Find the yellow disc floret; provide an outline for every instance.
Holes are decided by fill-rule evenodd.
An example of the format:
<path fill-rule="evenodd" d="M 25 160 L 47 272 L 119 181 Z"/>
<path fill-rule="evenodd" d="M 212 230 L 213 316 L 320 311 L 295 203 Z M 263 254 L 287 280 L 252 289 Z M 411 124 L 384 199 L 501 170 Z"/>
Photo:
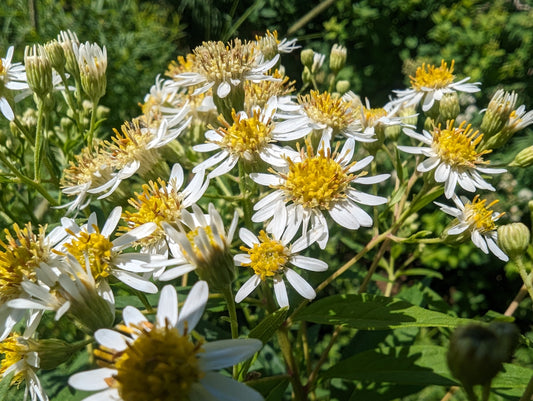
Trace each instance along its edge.
<path fill-rule="evenodd" d="M 353 105 L 351 101 L 347 101 L 341 98 L 332 97 L 329 92 L 318 93 L 320 92 L 312 90 L 308 95 L 298 97 L 299 103 L 303 106 L 305 111 L 309 118 L 315 122 L 327 125 L 335 130 L 342 130 L 347 128 L 356 119 L 356 114 Z"/>
<path fill-rule="evenodd" d="M 348 165 L 343 167 L 339 162 L 335 160 L 336 153 L 332 154 L 329 148 L 326 152 L 323 148 L 315 155 L 310 144 L 307 142 L 307 155 L 301 149 L 302 161 L 296 162 L 289 159 L 289 170 L 287 174 L 280 174 L 286 181 L 277 187 L 283 191 L 288 199 L 295 203 L 300 204 L 305 208 L 319 208 L 323 210 L 329 210 L 332 203 L 346 197 L 345 192 L 350 182 L 357 177 L 347 172 L 354 163 Z"/>
<path fill-rule="evenodd" d="M 89 233 L 83 230 L 77 234 L 69 232 L 75 238 L 69 243 L 64 244 L 65 249 L 77 259 L 81 266 L 86 266 L 86 257 L 88 257 L 90 269 L 95 280 L 108 277 L 111 271 L 110 265 L 113 254 L 113 245 L 111 241 L 100 233 L 98 228 L 94 226 L 95 232 Z"/>
<path fill-rule="evenodd" d="M 385 109 L 381 108 L 367 108 L 363 106 L 362 109 L 362 119 L 361 119 L 364 123 L 366 127 L 372 127 L 376 125 L 379 120 L 380 119 L 387 116 L 387 112 Z"/>
<path fill-rule="evenodd" d="M 10 233 L 8 229 L 4 229 L 5 237 L 5 242 L 0 240 L 0 246 L 5 250 L 0 252 L 0 303 L 19 296 L 22 281 L 26 280 L 35 281 L 35 270 L 41 262 L 45 262 L 49 257 L 49 247 L 45 245 L 44 241 L 45 235 L 45 227 L 40 227 L 38 234 L 32 233 L 32 228 L 30 222 L 22 229 L 15 223 L 13 226 L 14 236 Z"/>
<path fill-rule="evenodd" d="M 241 114 L 237 114 L 233 109 L 232 114 L 234 122 L 231 126 L 226 122 L 222 120 L 220 121 L 226 126 L 217 130 L 223 137 L 218 143 L 221 147 L 226 149 L 230 152 L 239 156 L 248 158 L 259 153 L 271 140 L 271 134 L 272 128 L 271 124 L 266 124 L 262 122 L 258 111 L 254 110 L 251 117 L 246 118 Z"/>
<path fill-rule="evenodd" d="M 491 207 L 498 203 L 498 200 L 494 200 L 488 205 L 486 205 L 486 199 L 480 200 L 479 195 L 476 195 L 471 203 L 467 203 L 464 208 L 464 213 L 466 220 L 470 225 L 470 226 L 478 231 L 482 234 L 492 231 L 496 229 L 495 221 L 504 214 L 502 213 L 495 217 Z"/>
<path fill-rule="evenodd" d="M 441 129 L 439 125 L 433 132 L 433 138 L 432 147 L 442 161 L 453 167 L 460 167 L 473 168 L 477 164 L 485 164 L 489 162 L 482 160 L 482 155 L 490 153 L 490 149 L 478 152 L 476 149 L 477 146 L 483 138 L 483 134 L 479 134 L 479 131 L 473 131 L 471 125 L 465 126 L 466 122 L 462 122 L 458 128 L 453 128 L 454 120 L 448 122 L 446 129 Z"/>
<path fill-rule="evenodd" d="M 243 263 L 242 266 L 250 266 L 259 277 L 264 281 L 268 277 L 272 277 L 283 272 L 289 259 L 290 252 L 288 248 L 283 245 L 280 241 L 269 238 L 265 231 L 261 230 L 259 236 L 260 243 L 255 243 L 251 249 L 243 246 L 239 249 L 248 253 L 251 260 L 249 263 Z"/>
<path fill-rule="evenodd" d="M 3 377 L 7 369 L 16 363 L 24 359 L 25 356 L 28 351 L 28 347 L 18 341 L 19 335 L 13 332 L 11 335 L 0 343 L 0 353 L 1 357 L 0 364 L 0 377 Z M 13 385 L 19 385 L 24 379 L 24 373 L 22 370 L 14 375 L 10 384 Z"/>
<path fill-rule="evenodd" d="M 204 374 L 199 365 L 198 353 L 203 352 L 201 343 L 193 344 L 186 335 L 181 335 L 175 327 L 159 327 L 155 326 L 150 330 L 143 330 L 132 344 L 114 360 L 113 367 L 118 371 L 111 380 L 113 386 L 117 387 L 121 399 L 125 401 L 144 401 L 148 400 L 167 401 L 188 401 L 192 385 L 202 379 Z"/>
<path fill-rule="evenodd" d="M 436 67 L 433 65 L 428 65 L 424 64 L 416 69 L 415 77 L 410 76 L 412 88 L 418 91 L 425 89 L 442 89 L 453 83 L 454 77 L 453 73 L 454 65 L 454 61 L 453 59 L 449 68 L 446 63 L 442 59 L 440 67 Z"/>

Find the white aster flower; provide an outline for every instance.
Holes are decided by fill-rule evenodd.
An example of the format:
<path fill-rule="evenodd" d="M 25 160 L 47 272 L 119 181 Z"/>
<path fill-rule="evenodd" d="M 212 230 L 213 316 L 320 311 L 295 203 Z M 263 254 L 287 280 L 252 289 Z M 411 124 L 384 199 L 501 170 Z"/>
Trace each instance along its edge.
<path fill-rule="evenodd" d="M 287 230 L 280 238 L 275 233 L 271 238 L 262 229 L 258 237 L 246 228 L 241 228 L 239 232 L 240 237 L 247 247 L 242 246 L 241 250 L 246 251 L 246 254 L 239 254 L 234 257 L 236 265 L 253 268 L 254 275 L 244 283 L 235 296 L 235 300 L 238 304 L 251 293 L 258 285 L 269 277 L 273 279 L 275 296 L 280 307 L 290 306 L 284 279 L 285 277 L 295 290 L 303 297 L 310 300 L 315 298 L 316 294 L 312 286 L 289 266 L 292 265 L 306 270 L 320 272 L 327 270 L 328 264 L 317 259 L 300 255 L 298 254 L 316 240 L 317 232 L 309 232 L 304 236 L 290 244 L 296 232 Z"/>
<path fill-rule="evenodd" d="M 0 111 L 4 116 L 6 118 L 11 121 L 15 118 L 10 102 L 12 96 L 10 91 L 25 91 L 29 90 L 24 66 L 20 62 L 12 63 L 12 59 L 14 50 L 14 46 L 10 46 L 7 51 L 6 57 L 0 59 Z M 20 100 L 17 96 L 14 101 Z"/>
<path fill-rule="evenodd" d="M 237 212 L 234 213 L 233 219 L 226 234 L 222 218 L 213 205 L 209 203 L 207 216 L 197 205 L 192 205 L 193 213 L 183 210 L 182 219 L 186 227 L 180 232 L 168 224 L 164 225 L 173 259 L 160 263 L 162 265 L 169 265 L 174 266 L 159 275 L 153 275 L 161 281 L 169 281 L 195 270 L 200 278 L 210 283 L 212 289 L 221 290 L 220 286 L 228 285 L 234 278 L 234 267 L 230 250 L 237 224 Z"/>
<path fill-rule="evenodd" d="M 3 379 L 13 373 L 14 375 L 11 380 L 10 386 L 16 385 L 20 386 L 22 382 L 25 382 L 24 400 L 26 400 L 29 393 L 31 401 L 49 401 L 44 389 L 36 373 L 40 366 L 40 359 L 38 353 L 29 346 L 28 341 L 33 335 L 38 324 L 38 320 L 34 320 L 27 327 L 23 335 L 19 335 L 14 333 L 0 342 L 0 354 L 2 357 L 0 363 L 0 379 Z"/>
<path fill-rule="evenodd" d="M 371 137 L 378 136 L 379 139 L 383 140 L 383 135 L 378 135 L 383 133 L 384 129 L 389 126 L 402 125 L 403 118 L 396 115 L 400 107 L 391 105 L 390 103 L 385 105 L 381 108 L 371 108 L 367 98 L 364 105 L 361 105 L 359 119 L 360 130 L 365 137 Z"/>
<path fill-rule="evenodd" d="M 337 224 L 352 230 L 372 226 L 373 222 L 369 214 L 356 204 L 377 205 L 386 203 L 386 198 L 365 193 L 354 188 L 351 184 L 375 184 L 390 178 L 389 173 L 365 178 L 366 172 L 354 174 L 367 166 L 374 158 L 369 156 L 357 162 L 352 161 L 355 144 L 354 139 L 348 139 L 340 152 L 333 152 L 328 148 L 321 148 L 316 155 L 308 142 L 306 149 L 301 149 L 299 160 L 288 160 L 289 166 L 273 174 L 254 173 L 249 176 L 258 184 L 268 186 L 275 189 L 254 205 L 256 212 L 252 217 L 253 222 L 263 222 L 271 218 L 266 231 L 273 232 L 279 239 L 286 226 L 289 233 L 295 233 L 301 226 L 304 236 L 310 228 L 319 231 L 318 242 L 322 250 L 326 245 L 329 236 L 328 225 L 324 214 L 326 210 Z"/>
<path fill-rule="evenodd" d="M 242 339 L 224 340 L 212 342 L 194 341 L 189 335 L 200 319 L 206 305 L 209 291 L 206 282 L 200 281 L 193 286 L 179 314 L 176 290 L 169 284 L 162 289 L 155 322 L 149 322 L 140 311 L 128 305 L 123 311 L 124 325 L 119 326 L 119 331 L 103 329 L 97 331 L 94 336 L 101 346 L 95 353 L 106 367 L 89 371 L 77 373 L 70 377 L 69 384 L 79 390 L 99 392 L 84 400 L 114 401 L 157 400 L 178 400 L 200 401 L 215 400 L 238 401 L 242 400 L 259 401 L 263 399 L 259 393 L 247 386 L 215 371 L 234 365 L 253 356 L 261 347 L 261 341 L 254 339 Z"/>
<path fill-rule="evenodd" d="M 360 102 L 353 98 L 347 96 L 339 97 L 334 97 L 328 91 L 321 93 L 313 89 L 308 95 L 298 96 L 298 106 L 293 105 L 280 105 L 280 109 L 289 112 L 280 116 L 287 120 L 278 124 L 278 129 L 287 131 L 300 132 L 302 136 L 310 133 L 314 131 L 321 136 L 320 142 L 323 142 L 325 147 L 329 147 L 331 141 L 338 135 L 342 135 L 348 138 L 352 138 L 361 142 L 372 142 L 376 140 L 374 134 L 361 133 L 361 127 L 358 121 Z"/>
<path fill-rule="evenodd" d="M 213 93 L 220 98 L 224 98 L 229 95 L 233 88 L 242 86 L 245 80 L 260 80 L 273 78 L 265 74 L 278 62 L 279 54 L 267 62 L 262 62 L 253 42 L 242 43 L 238 38 L 228 45 L 221 42 L 205 42 L 193 50 L 192 65 L 189 72 L 178 73 L 174 78 L 178 84 L 185 87 L 196 85 L 201 85 L 193 94 L 203 93 L 213 87 Z"/>
<path fill-rule="evenodd" d="M 472 130 L 471 125 L 465 126 L 467 122 L 463 122 L 455 129 L 453 120 L 448 122 L 446 129 L 437 126 L 431 133 L 425 130 L 422 135 L 408 128 L 404 128 L 404 133 L 428 146 L 417 147 L 407 146 L 398 146 L 398 149 L 408 153 L 423 155 L 429 157 L 417 166 L 417 171 L 424 173 L 435 169 L 434 177 L 436 182 L 444 183 L 445 195 L 447 199 L 452 197 L 458 183 L 465 191 L 475 192 L 477 188 L 495 191 L 494 187 L 488 183 L 481 177 L 480 173 L 493 174 L 505 173 L 505 169 L 488 168 L 478 166 L 490 163 L 481 157 L 491 151 L 477 151 L 476 148 L 483 138 L 483 134 Z"/>
<path fill-rule="evenodd" d="M 295 156 L 296 152 L 292 149 L 279 147 L 273 142 L 280 141 L 290 141 L 298 139 L 306 134 L 302 131 L 293 131 L 288 126 L 281 127 L 273 121 L 277 108 L 277 97 L 271 97 L 263 109 L 254 106 L 249 116 L 245 111 L 231 113 L 234 121 L 231 125 L 223 119 L 220 120 L 224 126 L 215 130 L 208 130 L 205 135 L 208 143 L 193 146 L 194 151 L 204 152 L 219 150 L 219 152 L 194 167 L 193 172 L 207 169 L 218 164 L 216 168 L 208 174 L 208 179 L 219 176 L 228 172 L 241 160 L 247 163 L 252 163 L 262 160 L 270 165 L 277 167 L 286 166 L 286 157 Z"/>
<path fill-rule="evenodd" d="M 135 198 L 130 198 L 129 202 L 136 210 L 132 212 L 125 211 L 122 217 L 126 224 L 121 230 L 127 232 L 146 223 L 151 222 L 157 224 L 157 229 L 140 240 L 137 244 L 142 246 L 142 252 L 167 256 L 168 250 L 166 238 L 163 228 L 163 223 L 179 226 L 186 208 L 195 204 L 203 195 L 209 184 L 209 180 L 204 180 L 205 174 L 202 169 L 194 176 L 186 187 L 181 191 L 185 178 L 183 169 L 178 162 L 172 168 L 168 182 L 168 184 L 160 178 L 157 182 L 150 181 L 142 186 L 143 191 L 135 194 Z"/>
<path fill-rule="evenodd" d="M 486 199 L 481 200 L 477 194 L 470 203 L 465 197 L 462 202 L 456 194 L 452 198 L 457 207 L 452 207 L 439 203 L 435 202 L 440 208 L 444 212 L 458 219 L 458 223 L 448 230 L 446 234 L 453 235 L 460 235 L 464 233 L 469 234 L 474 245 L 480 249 L 486 254 L 490 252 L 503 261 L 509 261 L 508 256 L 498 247 L 498 235 L 495 223 L 504 213 L 493 212 L 490 208 L 499 201 L 495 200 L 486 206 Z"/>
<path fill-rule="evenodd" d="M 65 218 L 61 220 L 62 225 L 71 236 L 62 244 L 61 253 L 68 253 L 75 257 L 81 265 L 85 267 L 85 259 L 89 258 L 89 267 L 97 286 L 108 285 L 107 281 L 109 276 L 113 276 L 127 285 L 137 290 L 149 293 L 155 293 L 159 290 L 154 284 L 136 273 L 151 273 L 153 269 L 145 266 L 146 264 L 162 258 L 157 255 L 143 254 L 135 252 L 124 253 L 123 250 L 131 246 L 135 242 L 151 234 L 158 226 L 152 222 L 146 223 L 111 241 L 110 238 L 120 219 L 122 211 L 121 207 L 116 207 L 110 214 L 101 231 L 98 227 L 96 214 L 92 213 L 84 226 L 79 227 L 73 219 Z"/>
<path fill-rule="evenodd" d="M 270 60 L 278 54 L 283 53 L 290 53 L 294 50 L 302 46 L 296 45 L 297 39 L 293 39 L 289 40 L 286 38 L 284 38 L 280 41 L 278 38 L 278 33 L 275 29 L 272 33 L 268 29 L 263 37 L 256 35 L 256 44 L 264 60 Z"/>
<path fill-rule="evenodd" d="M 4 250 L 0 252 L 0 342 L 7 337 L 15 325 L 25 316 L 27 311 L 23 309 L 13 308 L 9 305 L 9 301 L 19 298 L 28 298 L 29 296 L 25 291 L 23 284 L 27 282 L 37 283 L 36 271 L 41 263 L 53 264 L 56 256 L 53 252 L 53 247 L 65 237 L 66 233 L 60 228 L 56 228 L 46 235 L 44 227 L 40 227 L 38 233 L 33 233 L 31 224 L 27 224 L 22 230 L 17 224 L 13 224 L 13 235 L 8 229 L 4 229 L 5 241 L 0 240 L 0 245 Z M 40 312 L 29 310 L 29 319 L 33 320 Z"/>
<path fill-rule="evenodd" d="M 432 65 L 423 65 L 417 69 L 414 77 L 410 77 L 411 85 L 411 89 L 399 90 L 394 91 L 398 97 L 393 102 L 397 104 L 405 104 L 406 106 L 417 105 L 422 101 L 422 110 L 426 112 L 431 109 L 435 101 L 440 101 L 444 94 L 458 92 L 474 93 L 479 91 L 480 82 L 472 83 L 466 83 L 471 78 L 467 77 L 455 83 L 453 74 L 454 64 L 453 59 L 449 69 L 447 63 L 442 60 L 439 68 Z"/>

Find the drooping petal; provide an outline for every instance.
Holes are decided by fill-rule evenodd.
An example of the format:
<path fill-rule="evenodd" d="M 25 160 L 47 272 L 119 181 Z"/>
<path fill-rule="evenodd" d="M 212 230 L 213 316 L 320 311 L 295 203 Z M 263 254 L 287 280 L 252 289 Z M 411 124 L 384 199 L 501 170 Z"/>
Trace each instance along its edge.
<path fill-rule="evenodd" d="M 262 342 L 256 339 L 249 338 L 247 339 L 235 339 L 221 340 L 203 344 L 203 348 L 204 352 L 199 355 L 200 362 L 202 370 L 219 370 L 231 366 L 248 359 L 253 356 L 256 352 L 260 350 L 262 346 Z"/>

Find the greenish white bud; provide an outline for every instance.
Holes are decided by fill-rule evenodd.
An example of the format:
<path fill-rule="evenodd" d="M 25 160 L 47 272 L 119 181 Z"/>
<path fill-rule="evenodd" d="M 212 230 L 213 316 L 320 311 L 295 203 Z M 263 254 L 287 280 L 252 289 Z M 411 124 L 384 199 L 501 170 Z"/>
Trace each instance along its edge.
<path fill-rule="evenodd" d="M 347 55 L 347 51 L 346 47 L 336 44 L 334 44 L 331 50 L 330 55 L 330 68 L 334 74 L 337 74 L 344 66 L 346 62 Z"/>
<path fill-rule="evenodd" d="M 484 133 L 485 139 L 486 140 L 500 131 L 508 121 L 517 101 L 517 96 L 515 92 L 507 92 L 502 89 L 498 89 L 491 99 L 483 117 L 480 128 L 481 132 Z"/>
<path fill-rule="evenodd" d="M 449 120 L 455 120 L 458 115 L 460 111 L 460 108 L 458 96 L 456 92 L 452 92 L 444 94 L 439 103 L 439 121 L 443 123 Z"/>
<path fill-rule="evenodd" d="M 95 43 L 86 42 L 85 44 L 73 45 L 74 50 L 78 63 L 81 81 L 83 90 L 93 102 L 98 100 L 105 94 L 106 88 L 106 84 L 107 54 L 105 46 L 101 48 Z"/>
<path fill-rule="evenodd" d="M 41 45 L 26 46 L 24 60 L 26 71 L 27 81 L 30 88 L 39 98 L 43 98 L 52 91 L 53 87 L 52 74 L 52 67 L 50 61 L 47 57 L 44 47 Z"/>
<path fill-rule="evenodd" d="M 77 35 L 73 32 L 69 30 L 65 31 L 61 31 L 57 38 L 59 43 L 63 47 L 64 54 L 66 61 L 65 65 L 67 72 L 74 76 L 77 80 L 80 74 L 77 57 L 74 52 L 74 45 L 79 46 L 79 41 Z"/>
<path fill-rule="evenodd" d="M 304 49 L 300 54 L 301 61 L 304 66 L 309 68 L 310 70 L 313 64 L 314 56 L 315 52 L 311 49 Z"/>
<path fill-rule="evenodd" d="M 346 80 L 338 80 L 336 84 L 336 92 L 340 93 L 341 95 L 344 94 L 349 91 L 350 87 L 350 82 Z"/>
<path fill-rule="evenodd" d="M 530 231 L 528 227 L 521 222 L 503 225 L 498 227 L 498 246 L 512 259 L 519 257 L 525 253 L 530 243 Z"/>
<path fill-rule="evenodd" d="M 533 146 L 531 146 L 524 149 L 517 154 L 514 159 L 509 165 L 509 166 L 516 167 L 520 167 L 524 168 L 533 165 Z"/>
<path fill-rule="evenodd" d="M 59 42 L 55 39 L 45 44 L 44 48 L 47 56 L 50 61 L 52 68 L 56 70 L 57 72 L 61 74 L 64 72 L 66 60 L 65 55 L 63 48 Z"/>

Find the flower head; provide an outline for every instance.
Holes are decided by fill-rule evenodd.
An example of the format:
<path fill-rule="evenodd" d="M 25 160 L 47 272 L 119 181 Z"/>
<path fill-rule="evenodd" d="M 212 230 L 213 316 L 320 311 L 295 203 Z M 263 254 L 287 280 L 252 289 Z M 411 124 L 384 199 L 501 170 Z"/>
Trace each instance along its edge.
<path fill-rule="evenodd" d="M 107 54 L 106 47 L 100 48 L 99 44 L 87 42 L 84 44 L 79 44 L 73 41 L 73 50 L 77 60 L 83 89 L 92 101 L 99 99 L 105 94 L 107 81 L 106 79 L 107 59 Z"/>
<path fill-rule="evenodd" d="M 256 212 L 251 219 L 256 222 L 262 222 L 272 218 L 266 229 L 280 237 L 286 226 L 289 232 L 295 232 L 302 226 L 304 236 L 308 229 L 317 229 L 320 233 L 318 240 L 320 247 L 324 248 L 328 239 L 328 227 L 324 214 L 327 211 L 334 221 L 347 229 L 357 229 L 363 226 L 369 228 L 372 224 L 372 218 L 356 204 L 377 205 L 386 203 L 386 198 L 368 194 L 355 189 L 352 184 L 374 184 L 385 180 L 391 175 L 385 174 L 365 178 L 366 172 L 353 174 L 365 168 L 374 158 L 370 156 L 358 162 L 352 161 L 355 143 L 352 139 L 348 139 L 340 152 L 333 151 L 329 148 L 320 148 L 316 154 L 308 141 L 306 148 L 302 148 L 298 159 L 292 160 L 288 159 L 289 166 L 272 174 L 255 173 L 250 176 L 258 184 L 269 186 L 275 190 L 253 205 Z"/>
<path fill-rule="evenodd" d="M 15 116 L 10 101 L 12 98 L 11 91 L 21 91 L 28 90 L 29 88 L 25 71 L 25 67 L 20 62 L 12 63 L 12 59 L 14 50 L 14 46 L 10 46 L 7 51 L 6 57 L 0 59 L 0 111 L 8 120 L 12 121 Z"/>
<path fill-rule="evenodd" d="M 208 343 L 201 340 L 193 340 L 189 334 L 193 331 L 205 308 L 208 297 L 208 285 L 202 280 L 193 286 L 181 310 L 178 315 L 178 301 L 175 289 L 169 284 L 162 289 L 155 322 L 151 323 L 136 308 L 128 306 L 123 310 L 124 325 L 117 326 L 119 331 L 104 329 L 96 331 L 95 336 L 101 347 L 94 352 L 102 368 L 75 374 L 69 378 L 69 385 L 80 390 L 99 391 L 97 398 L 103 401 L 128 401 L 157 399 L 163 401 L 197 401 L 220 398 L 231 400 L 245 399 L 254 401 L 263 399 L 254 389 L 213 371 L 230 366 L 249 358 L 261 348 L 261 342 L 254 339 L 244 339 L 224 340 Z"/>
<path fill-rule="evenodd" d="M 278 127 L 274 121 L 274 117 L 277 107 L 277 98 L 273 97 L 267 103 L 264 108 L 254 107 L 249 115 L 244 112 L 232 113 L 233 123 L 231 124 L 221 118 L 223 127 L 207 131 L 205 135 L 208 143 L 194 146 L 193 149 L 200 152 L 218 150 L 220 151 L 195 167 L 192 172 L 218 165 L 207 177 L 212 178 L 229 172 L 240 160 L 247 163 L 255 163 L 262 160 L 272 166 L 282 166 L 287 165 L 283 156 L 289 155 L 295 151 L 275 145 L 274 141 L 287 141 L 297 139 L 306 134 L 301 131 L 293 131 Z"/>
<path fill-rule="evenodd" d="M 278 34 L 276 30 L 271 33 L 268 29 L 263 37 L 256 35 L 256 45 L 261 53 L 265 60 L 270 60 L 280 53 L 290 53 L 294 50 L 302 46 L 296 45 L 297 39 L 293 39 L 289 40 L 284 38 L 280 41 L 278 38 Z"/>
<path fill-rule="evenodd" d="M 497 227 L 495 223 L 503 214 L 494 212 L 491 208 L 499 201 L 494 201 L 487 205 L 486 199 L 481 199 L 477 194 L 471 202 L 464 198 L 462 202 L 458 196 L 454 195 L 452 198 L 456 206 L 455 208 L 440 203 L 434 202 L 440 207 L 442 211 L 458 219 L 458 223 L 452 227 L 446 232 L 450 235 L 458 235 L 466 233 L 470 236 L 474 245 L 480 249 L 486 254 L 491 252 L 500 259 L 504 261 L 509 261 L 508 256 L 498 247 L 498 238 Z"/>
<path fill-rule="evenodd" d="M 422 136 L 408 128 L 403 129 L 405 134 L 424 143 L 428 147 L 397 146 L 401 150 L 413 154 L 420 154 L 429 157 L 417 166 L 418 171 L 425 172 L 435 169 L 435 181 L 445 184 L 445 197 L 451 198 L 458 183 L 465 191 L 474 192 L 476 188 L 494 191 L 494 187 L 485 181 L 479 173 L 496 174 L 505 172 L 505 169 L 499 169 L 482 167 L 490 162 L 483 160 L 483 156 L 491 151 L 478 151 L 478 145 L 484 137 L 464 122 L 454 128 L 454 121 L 449 121 L 445 129 L 438 126 L 430 133 L 424 130 Z"/>
<path fill-rule="evenodd" d="M 309 300 L 314 298 L 316 294 L 310 284 L 289 266 L 292 265 L 306 270 L 319 272 L 327 270 L 328 265 L 320 260 L 299 255 L 299 253 L 309 246 L 317 238 L 313 238 L 318 232 L 310 232 L 290 245 L 290 243 L 294 236 L 294 231 L 288 231 L 279 238 L 275 236 L 270 236 L 262 229 L 258 237 L 246 228 L 241 228 L 239 232 L 240 238 L 247 246 L 241 246 L 241 250 L 247 253 L 235 255 L 235 264 L 245 267 L 250 267 L 253 271 L 254 275 L 246 281 L 236 294 L 235 299 L 238 304 L 246 297 L 261 283 L 269 279 L 273 280 L 276 298 L 280 307 L 288 306 L 289 302 L 284 281 L 285 277 L 293 287 L 300 295 Z"/>
<path fill-rule="evenodd" d="M 417 105 L 423 100 L 422 110 L 425 112 L 431 109 L 435 101 L 440 101 L 445 93 L 460 92 L 472 93 L 480 91 L 478 87 L 479 83 L 466 83 L 470 78 L 468 77 L 454 83 L 455 76 L 453 75 L 454 65 L 454 60 L 450 66 L 442 59 L 440 67 L 424 64 L 416 70 L 415 76 L 410 76 L 411 85 L 410 89 L 393 91 L 399 96 L 393 103 L 404 103 L 407 105 Z"/>

